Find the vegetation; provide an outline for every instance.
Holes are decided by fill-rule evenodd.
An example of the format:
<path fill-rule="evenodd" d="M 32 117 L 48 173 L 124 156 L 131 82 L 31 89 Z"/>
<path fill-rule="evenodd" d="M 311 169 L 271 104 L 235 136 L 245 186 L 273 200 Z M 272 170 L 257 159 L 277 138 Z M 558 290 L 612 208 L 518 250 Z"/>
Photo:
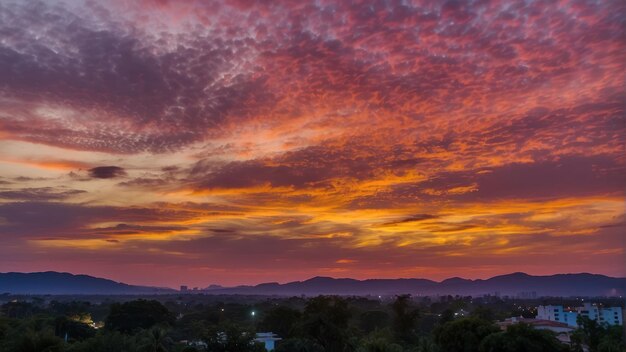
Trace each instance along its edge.
<path fill-rule="evenodd" d="M 321 296 L 307 299 L 302 297 L 278 298 L 190 295 L 174 296 L 170 295 L 139 299 L 125 297 L 101 302 L 101 297 L 88 301 L 76 301 L 74 297 L 49 301 L 50 297 L 21 297 L 0 306 L 0 352 L 174 352 L 261 352 L 265 348 L 254 340 L 255 332 L 274 332 L 283 339 L 276 344 L 276 352 L 560 352 L 626 352 L 621 327 L 602 326 L 588 319 L 579 320 L 580 328 L 571 335 L 571 345 L 562 344 L 554 333 L 523 324 L 510 325 L 504 332 L 495 324 L 496 320 L 511 316 L 533 315 L 532 307 L 540 302 L 505 300 L 495 297 L 480 298 L 443 296 L 435 301 L 428 298 L 416 299 L 408 295 L 373 299 L 358 297 Z"/>
<path fill-rule="evenodd" d="M 487 336 L 480 342 L 479 349 L 482 352 L 515 352 L 522 351 L 545 352 L 549 352 L 568 351 L 569 349 L 557 340 L 555 339 L 553 334 L 545 330 L 538 330 L 527 324 L 521 323 L 509 326 L 505 332 L 494 333 Z"/>

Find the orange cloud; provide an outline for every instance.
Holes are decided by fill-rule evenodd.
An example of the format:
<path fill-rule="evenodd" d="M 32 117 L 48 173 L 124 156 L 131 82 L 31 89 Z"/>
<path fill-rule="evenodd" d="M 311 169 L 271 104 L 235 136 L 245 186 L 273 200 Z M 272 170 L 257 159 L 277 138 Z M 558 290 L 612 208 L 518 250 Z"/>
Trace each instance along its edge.
<path fill-rule="evenodd" d="M 197 286 L 214 279 L 233 283 L 301 279 L 302 273 L 364 277 L 421 276 L 441 278 L 460 274 L 482 277 L 509 271 L 590 271 L 626 276 L 614 263 L 623 257 L 625 142 L 623 82 L 626 68 L 621 2 L 501 2 L 431 3 L 418 1 L 402 6 L 323 1 L 315 4 L 189 1 L 181 2 L 116 2 L 101 12 L 96 4 L 1 4 L 0 11 L 13 14 L 0 28 L 13 34 L 0 44 L 3 85 L 0 95 L 0 235 L 0 256 L 15 270 L 83 267 L 106 276 L 143 280 L 142 273 L 174 286 L 181 270 L 198 276 Z"/>

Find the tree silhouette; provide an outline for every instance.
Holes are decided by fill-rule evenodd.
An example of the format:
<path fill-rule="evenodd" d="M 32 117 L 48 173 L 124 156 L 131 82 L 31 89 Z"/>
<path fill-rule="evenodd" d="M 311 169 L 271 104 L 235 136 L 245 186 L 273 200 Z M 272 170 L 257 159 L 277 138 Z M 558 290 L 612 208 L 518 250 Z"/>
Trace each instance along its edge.
<path fill-rule="evenodd" d="M 536 329 L 530 325 L 521 323 L 509 326 L 505 332 L 500 332 L 489 335 L 483 340 L 480 346 L 480 352 L 517 352 L 521 351 L 538 352 L 550 352 L 567 351 L 567 347 L 562 344 L 551 331 L 541 330 Z"/>
<path fill-rule="evenodd" d="M 446 352 L 469 352 L 478 351 L 480 345 L 483 339 L 489 335 L 500 331 L 499 328 L 490 322 L 481 319 L 473 318 L 464 318 L 448 322 L 438 327 L 434 331 L 434 340 L 441 349 Z"/>
<path fill-rule="evenodd" d="M 143 352 L 168 352 L 168 346 L 172 344 L 172 341 L 168 338 L 166 330 L 157 327 L 153 327 L 145 332 L 142 337 L 140 341 L 141 345 L 140 350 Z"/>
<path fill-rule="evenodd" d="M 64 349 L 64 345 L 63 340 L 57 337 L 50 331 L 46 330 L 42 331 L 30 331 L 20 337 L 17 342 L 10 351 L 15 352 L 62 352 Z"/>
<path fill-rule="evenodd" d="M 141 329 L 147 329 L 157 325 L 172 325 L 175 320 L 174 315 L 164 306 L 159 302 L 154 300 L 143 300 L 138 300 L 122 303 L 116 303 L 111 305 L 109 314 L 105 322 L 105 327 L 110 330 L 116 330 L 125 333 L 131 333 Z"/>
<path fill-rule="evenodd" d="M 346 301 L 340 297 L 332 296 L 320 296 L 315 298 L 310 299 L 305 308 L 302 327 L 304 335 L 316 341 L 324 348 L 326 352 L 344 352 L 348 347 L 348 338 L 347 329 L 348 321 L 351 315 Z"/>
<path fill-rule="evenodd" d="M 297 325 L 302 315 L 300 311 L 284 306 L 279 306 L 267 312 L 263 318 L 259 325 L 259 331 L 275 332 L 280 338 L 288 338 L 292 336 Z"/>
<path fill-rule="evenodd" d="M 408 343 L 412 343 L 417 341 L 416 327 L 419 316 L 419 309 L 411 307 L 411 295 L 398 295 L 391 306 L 394 313 L 393 325 L 394 331 L 398 340 Z"/>

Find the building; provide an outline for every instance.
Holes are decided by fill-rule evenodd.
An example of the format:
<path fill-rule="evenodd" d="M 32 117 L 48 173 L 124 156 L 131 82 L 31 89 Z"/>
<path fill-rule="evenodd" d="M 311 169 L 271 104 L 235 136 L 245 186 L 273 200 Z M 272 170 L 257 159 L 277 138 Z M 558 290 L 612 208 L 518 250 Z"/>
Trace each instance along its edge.
<path fill-rule="evenodd" d="M 538 319 L 518 317 L 510 317 L 501 322 L 496 323 L 502 330 L 506 330 L 507 326 L 519 323 L 523 323 L 528 324 L 539 330 L 548 330 L 553 332 L 557 334 L 568 334 L 574 331 L 576 329 L 567 325 L 567 324 L 549 320 Z"/>
<path fill-rule="evenodd" d="M 519 323 L 523 323 L 531 325 L 534 328 L 540 330 L 546 330 L 554 332 L 559 341 L 564 344 L 571 345 L 571 334 L 575 329 L 575 328 L 564 323 L 551 320 L 538 319 L 518 317 L 512 317 L 504 320 L 504 321 L 495 323 L 500 327 L 501 330 L 506 330 L 508 326 Z"/>
<path fill-rule="evenodd" d="M 589 303 L 585 303 L 583 307 L 576 307 L 572 309 L 564 310 L 562 306 L 551 305 L 543 306 L 539 306 L 537 309 L 537 314 L 536 318 L 542 320 L 547 320 L 567 324 L 568 326 L 577 327 L 577 320 L 579 316 L 583 316 L 595 321 L 603 325 L 623 325 L 622 307 L 604 307 Z"/>
<path fill-rule="evenodd" d="M 524 292 L 520 292 L 517 294 L 517 298 L 520 299 L 535 299 L 537 298 L 537 294 L 536 291 L 530 291 L 526 292 L 526 291 Z"/>
<path fill-rule="evenodd" d="M 204 351 L 207 350 L 208 346 L 209 345 L 205 342 L 201 340 L 194 340 L 190 341 L 186 340 L 180 340 L 179 343 L 199 349 Z"/>
<path fill-rule="evenodd" d="M 188 286 L 182 285 L 180 287 L 180 292 L 187 292 L 188 290 Z"/>
<path fill-rule="evenodd" d="M 606 322 L 610 325 L 623 325 L 623 318 L 622 309 L 619 307 L 612 307 L 608 308 L 602 309 L 600 319 L 601 322 Z M 613 323 L 610 322 L 613 321 Z"/>
<path fill-rule="evenodd" d="M 264 332 L 260 333 L 256 333 L 255 337 L 250 343 L 251 345 L 257 342 L 263 344 L 266 351 L 270 352 L 275 350 L 275 342 L 281 340 L 277 335 L 271 332 Z M 191 341 L 185 340 L 181 340 L 180 343 L 183 344 L 201 349 L 201 350 L 206 351 L 208 347 L 207 343 L 201 340 L 195 340 Z M 216 337 L 218 343 L 225 347 L 228 342 L 228 335 L 224 332 L 218 332 Z M 242 336 L 247 336 L 248 332 L 243 332 Z"/>
<path fill-rule="evenodd" d="M 269 332 L 266 332 L 262 333 L 257 333 L 255 337 L 254 341 L 257 342 L 263 343 L 266 350 L 267 351 L 273 351 L 275 348 L 275 341 L 281 340 L 276 334 Z"/>
<path fill-rule="evenodd" d="M 562 320 L 563 308 L 562 306 L 556 306 L 549 305 L 545 306 L 538 306 L 537 310 L 537 314 L 536 318 L 538 319 L 554 321 L 558 322 Z"/>
<path fill-rule="evenodd" d="M 605 323 L 609 325 L 623 325 L 623 320 L 622 311 L 621 307 L 610 307 L 604 308 L 594 304 L 589 303 L 585 303 L 583 307 L 577 307 L 576 310 L 579 315 L 585 316 L 592 320 L 596 320 L 597 322 L 601 324 Z"/>
<path fill-rule="evenodd" d="M 547 306 L 539 306 L 537 309 L 537 314 L 536 318 L 540 320 L 547 320 L 566 324 L 570 326 L 576 327 L 578 314 L 575 312 L 565 311 L 562 306 L 557 306 L 549 305 Z"/>

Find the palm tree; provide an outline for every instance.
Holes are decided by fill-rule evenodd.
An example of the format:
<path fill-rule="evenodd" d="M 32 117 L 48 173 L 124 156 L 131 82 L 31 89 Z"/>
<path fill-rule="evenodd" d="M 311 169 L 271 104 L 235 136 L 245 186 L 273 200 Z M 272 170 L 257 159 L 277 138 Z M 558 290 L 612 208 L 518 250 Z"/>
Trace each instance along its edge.
<path fill-rule="evenodd" d="M 14 351 L 19 352 L 61 352 L 63 349 L 63 341 L 59 338 L 55 336 L 49 331 L 43 331 L 35 332 L 31 331 L 22 336 L 14 347 Z"/>
<path fill-rule="evenodd" d="M 154 327 L 146 331 L 145 335 L 142 340 L 141 347 L 141 351 L 150 352 L 168 352 L 168 347 L 170 340 L 167 336 L 167 331 L 158 327 Z"/>

